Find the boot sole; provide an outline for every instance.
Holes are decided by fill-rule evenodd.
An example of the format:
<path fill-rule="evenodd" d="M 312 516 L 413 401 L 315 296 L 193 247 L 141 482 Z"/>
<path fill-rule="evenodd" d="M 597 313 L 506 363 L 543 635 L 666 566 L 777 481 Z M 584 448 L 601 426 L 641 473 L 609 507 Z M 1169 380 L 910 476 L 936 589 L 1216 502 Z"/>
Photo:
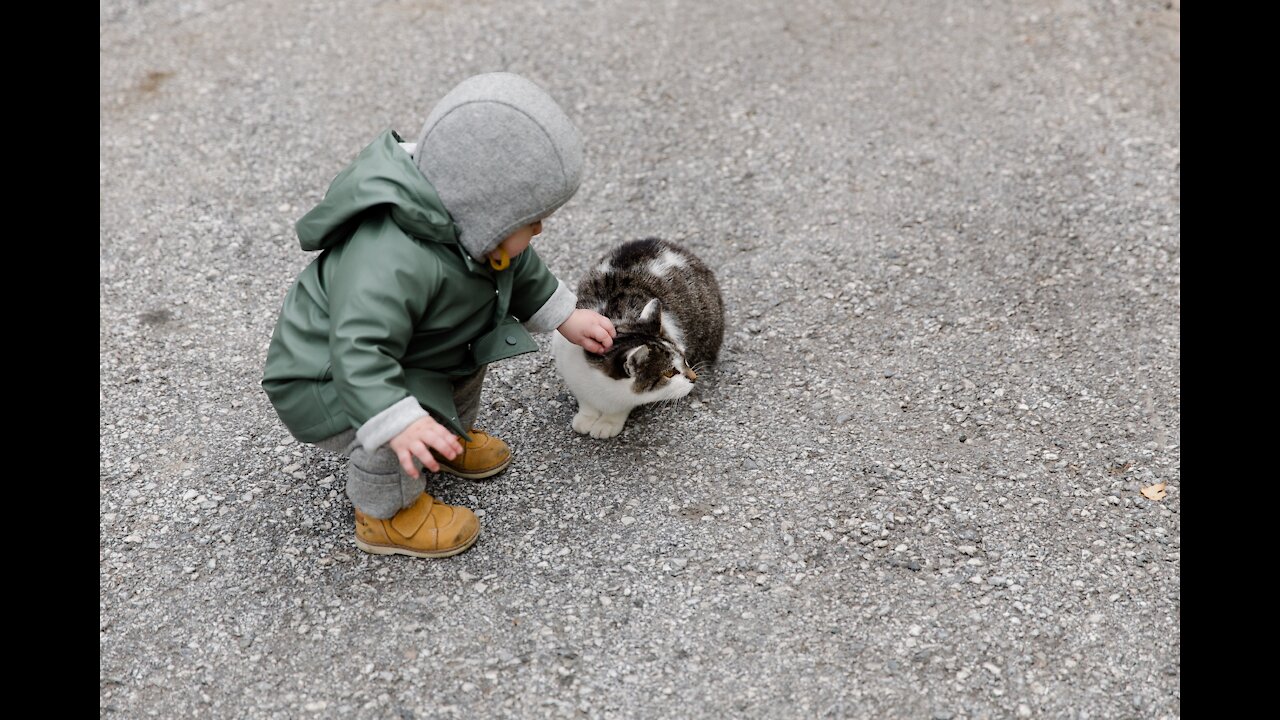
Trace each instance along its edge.
<path fill-rule="evenodd" d="M 378 555 L 402 555 L 423 558 L 444 558 L 459 554 L 472 547 L 478 538 L 479 533 L 477 533 L 462 545 L 455 548 L 433 552 L 412 550 L 396 546 L 375 545 L 367 543 L 355 536 L 354 541 L 358 548 L 367 553 Z"/>
<path fill-rule="evenodd" d="M 500 465 L 490 469 L 471 473 L 453 469 L 440 462 L 441 471 L 462 478 L 472 480 L 476 480 L 488 478 L 500 473 L 510 465 L 513 458 L 509 457 L 506 461 Z"/>

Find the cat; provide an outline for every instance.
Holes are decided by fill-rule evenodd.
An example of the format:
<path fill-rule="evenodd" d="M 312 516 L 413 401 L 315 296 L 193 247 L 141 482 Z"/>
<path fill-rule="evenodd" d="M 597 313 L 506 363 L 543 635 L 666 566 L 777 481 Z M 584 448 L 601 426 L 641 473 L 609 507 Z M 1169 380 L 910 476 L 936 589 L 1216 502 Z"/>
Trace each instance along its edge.
<path fill-rule="evenodd" d="M 577 307 L 595 310 L 609 318 L 618 332 L 611 348 L 601 356 L 585 351 L 554 332 L 551 346 L 558 370 L 580 406 L 571 424 L 576 432 L 598 438 L 610 438 L 620 434 L 631 411 L 642 404 L 683 398 L 691 392 L 699 373 L 715 362 L 724 339 L 724 302 L 712 271 L 688 249 L 656 237 L 624 243 L 611 251 L 579 284 Z"/>

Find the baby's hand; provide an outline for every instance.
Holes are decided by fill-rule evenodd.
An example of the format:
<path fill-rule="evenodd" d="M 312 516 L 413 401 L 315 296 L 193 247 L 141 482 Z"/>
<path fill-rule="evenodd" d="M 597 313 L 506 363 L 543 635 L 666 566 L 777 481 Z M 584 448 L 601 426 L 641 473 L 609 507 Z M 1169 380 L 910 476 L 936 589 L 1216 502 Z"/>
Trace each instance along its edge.
<path fill-rule="evenodd" d="M 430 450 L 434 449 L 446 458 L 451 460 L 463 450 L 456 436 L 428 415 L 416 421 L 388 442 L 388 446 L 394 451 L 400 462 L 401 466 L 410 477 L 419 478 L 419 472 L 413 461 L 415 457 L 421 461 L 422 465 L 433 472 L 440 472 L 440 467 Z"/>
<path fill-rule="evenodd" d="M 592 310 L 579 308 L 575 310 L 566 321 L 559 326 L 559 332 L 569 341 L 593 353 L 602 354 L 611 348 L 617 332 L 611 321 L 606 317 Z"/>

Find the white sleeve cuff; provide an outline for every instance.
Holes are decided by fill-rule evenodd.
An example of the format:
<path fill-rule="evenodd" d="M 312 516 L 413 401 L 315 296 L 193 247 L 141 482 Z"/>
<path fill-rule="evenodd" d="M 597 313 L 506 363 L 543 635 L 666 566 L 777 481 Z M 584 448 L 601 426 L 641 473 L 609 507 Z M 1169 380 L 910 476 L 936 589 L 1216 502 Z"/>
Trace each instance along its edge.
<path fill-rule="evenodd" d="M 372 452 L 396 436 L 411 424 L 429 413 L 422 408 L 415 397 L 409 396 L 376 415 L 360 427 L 356 434 L 356 438 L 362 445 L 366 452 Z"/>
<path fill-rule="evenodd" d="M 522 325 L 531 333 L 547 332 L 557 328 L 566 321 L 576 308 L 577 297 L 563 282 L 557 279 L 559 284 L 556 290 L 538 311 Z"/>

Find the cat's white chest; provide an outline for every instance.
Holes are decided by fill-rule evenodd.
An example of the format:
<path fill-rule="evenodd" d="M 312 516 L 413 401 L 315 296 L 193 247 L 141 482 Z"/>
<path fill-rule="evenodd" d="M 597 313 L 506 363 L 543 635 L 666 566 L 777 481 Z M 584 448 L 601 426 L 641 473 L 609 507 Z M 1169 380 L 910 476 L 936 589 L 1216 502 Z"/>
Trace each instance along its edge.
<path fill-rule="evenodd" d="M 581 404 L 584 400 L 603 412 L 617 412 L 640 404 L 628 380 L 616 380 L 594 368 L 587 361 L 582 348 L 571 343 L 557 332 L 552 338 L 552 352 L 558 369 L 566 384 Z"/>

